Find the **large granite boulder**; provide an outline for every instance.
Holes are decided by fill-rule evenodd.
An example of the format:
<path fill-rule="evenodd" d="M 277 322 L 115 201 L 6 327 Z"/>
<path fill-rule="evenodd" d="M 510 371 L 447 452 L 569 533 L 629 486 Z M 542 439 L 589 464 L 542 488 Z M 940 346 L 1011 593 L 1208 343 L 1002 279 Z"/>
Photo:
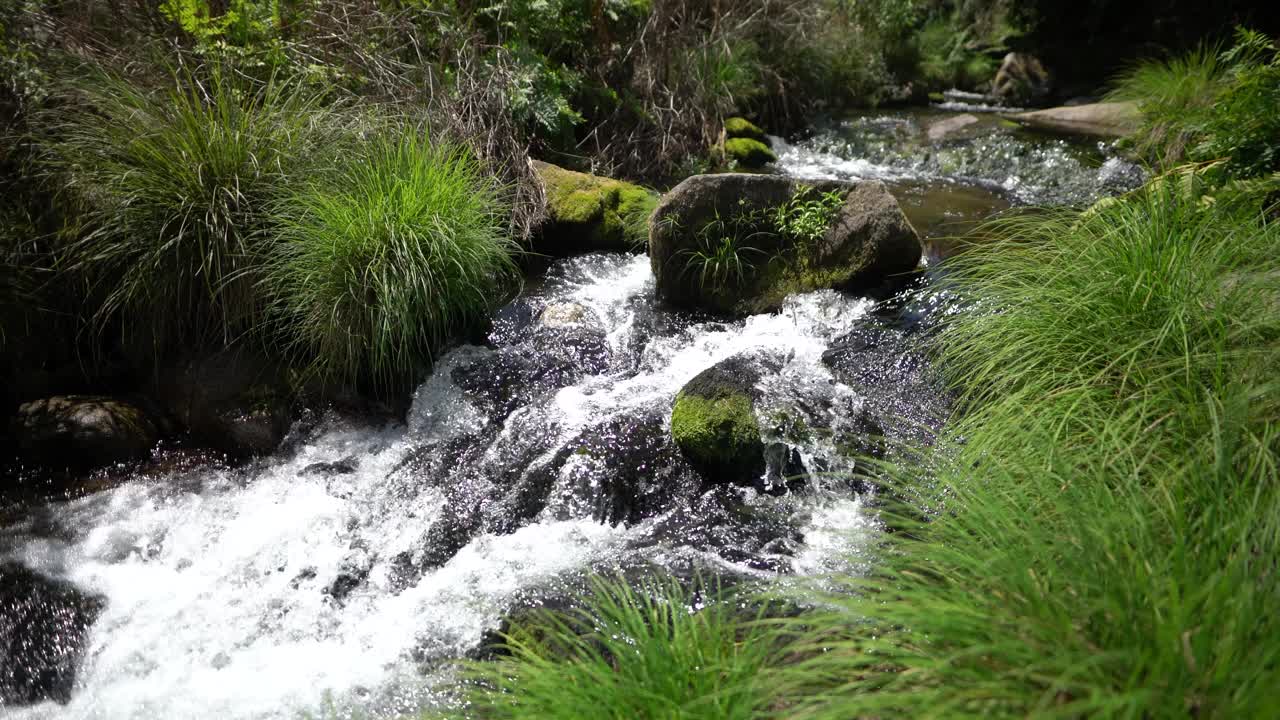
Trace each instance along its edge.
<path fill-rule="evenodd" d="M 788 294 L 827 288 L 862 291 L 883 286 L 888 278 L 912 272 L 918 266 L 922 251 L 920 240 L 893 196 L 882 182 L 803 181 L 788 177 L 732 173 L 691 176 L 665 195 L 651 218 L 650 253 L 659 298 L 677 307 L 733 315 L 775 311 Z"/>
<path fill-rule="evenodd" d="M 160 436 L 160 423 L 155 415 L 140 405 L 123 399 L 104 396 L 66 395 L 37 400 L 21 405 L 10 423 L 10 433 L 19 456 L 26 461 L 50 468 L 89 469 L 148 457 Z"/>
<path fill-rule="evenodd" d="M 558 257 L 589 252 L 629 252 L 642 251 L 648 237 L 648 219 L 658 200 L 657 194 L 640 186 L 613 179 L 569 170 L 549 163 L 534 161 L 534 169 L 543 186 L 547 204 L 548 219 L 539 232 L 533 249 L 537 252 Z"/>

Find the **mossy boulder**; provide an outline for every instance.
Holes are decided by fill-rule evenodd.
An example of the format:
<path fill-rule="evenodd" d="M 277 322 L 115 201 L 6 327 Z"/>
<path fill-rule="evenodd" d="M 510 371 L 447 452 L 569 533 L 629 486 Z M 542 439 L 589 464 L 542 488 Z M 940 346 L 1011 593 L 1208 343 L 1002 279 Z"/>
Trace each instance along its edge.
<path fill-rule="evenodd" d="M 731 160 L 739 167 L 750 169 L 758 169 L 777 161 L 777 156 L 769 147 L 759 140 L 743 137 L 727 139 L 724 143 L 724 148 L 726 159 Z"/>
<path fill-rule="evenodd" d="M 731 139 L 738 138 L 746 138 L 770 145 L 764 130 L 744 118 L 738 117 L 733 117 L 725 120 L 724 125 L 725 133 L 726 137 Z"/>
<path fill-rule="evenodd" d="M 90 469 L 127 461 L 145 459 L 161 436 L 162 422 L 142 405 L 125 399 L 104 396 L 66 395 L 32 401 L 21 405 L 10 423 L 10 431 L 19 455 L 27 462 L 52 469 Z"/>
<path fill-rule="evenodd" d="M 690 462 L 708 482 L 753 485 L 759 481 L 765 470 L 765 448 L 755 410 L 756 385 L 761 375 L 759 368 L 748 357 L 736 356 L 704 370 L 687 383 L 678 393 L 672 410 L 671 427 L 672 437 L 676 445 Z"/>
<path fill-rule="evenodd" d="M 787 295 L 830 287 L 859 293 L 875 291 L 913 272 L 922 257 L 922 244 L 894 197 L 881 182 L 802 181 L 780 176 L 731 173 L 696 176 L 686 179 L 664 197 L 651 219 L 650 256 L 659 298 L 675 307 L 727 315 L 746 315 L 776 310 Z"/>
<path fill-rule="evenodd" d="M 536 160 L 533 165 L 543 185 L 547 203 L 548 220 L 540 230 L 534 246 L 536 252 L 558 257 L 587 252 L 634 252 L 643 250 L 648 236 L 648 220 L 659 199 L 657 194 L 640 186 L 612 179 L 569 170 Z"/>

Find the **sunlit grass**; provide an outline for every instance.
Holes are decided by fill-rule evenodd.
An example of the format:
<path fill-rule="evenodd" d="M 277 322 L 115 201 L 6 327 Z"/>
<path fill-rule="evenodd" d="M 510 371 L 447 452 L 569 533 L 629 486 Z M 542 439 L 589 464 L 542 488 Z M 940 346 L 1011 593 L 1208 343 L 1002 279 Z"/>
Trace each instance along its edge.
<path fill-rule="evenodd" d="M 1280 594 L 1276 557 L 1280 557 L 1280 390 L 1277 386 L 1280 322 L 1273 310 L 1277 291 L 1258 292 L 1276 266 L 1278 230 L 1254 214 L 1225 216 L 1173 195 L 1157 192 L 1112 205 L 1084 219 L 1066 212 L 1017 217 L 996 224 L 998 242 L 974 248 L 951 263 L 955 286 L 976 304 L 947 325 L 942 335 L 940 361 L 962 394 L 964 414 L 951 429 L 955 455 L 937 480 L 943 514 L 922 524 L 911 511 L 894 522 L 908 531 L 889 537 L 876 575 L 854 581 L 842 612 L 815 623 L 827 629 L 809 642 L 827 650 L 788 670 L 791 695 L 805 700 L 789 717 L 1265 717 L 1280 678 L 1280 626 L 1268 608 Z"/>
<path fill-rule="evenodd" d="M 509 294 L 519 279 L 513 255 L 520 249 L 505 227 L 509 211 L 502 189 L 464 147 L 428 138 L 420 128 L 395 126 L 375 130 L 375 136 L 335 159 L 332 167 L 318 169 L 314 178 L 288 186 L 277 200 L 273 217 L 280 245 L 268 268 L 265 286 L 273 301 L 274 316 L 293 356 L 325 379 L 372 382 L 384 389 L 411 381 L 448 339 L 480 322 Z"/>
<path fill-rule="evenodd" d="M 177 71 L 163 88 L 149 89 L 109 73 L 93 71 L 78 86 L 79 99 L 50 117 L 48 144 L 51 163 L 60 172 L 81 225 L 62 262 L 70 282 L 88 279 L 93 289 L 87 310 L 99 328 L 120 327 L 132 338 L 131 346 L 152 344 L 157 352 L 181 346 L 224 343 L 256 328 L 264 302 L 256 282 L 271 240 L 266 208 L 273 191 L 289 182 L 292 167 L 325 143 L 324 116 L 298 87 L 286 82 L 253 83 L 215 66 L 206 69 Z"/>
<path fill-rule="evenodd" d="M 465 716 L 482 718 L 637 719 L 733 720 L 759 717 L 768 710 L 770 678 L 765 669 L 776 663 L 778 646 L 752 618 L 747 618 L 721 595 L 700 585 L 688 590 L 674 579 L 649 581 L 634 589 L 622 580 L 597 581 L 580 610 L 571 614 L 541 613 L 515 626 L 506 640 L 507 657 L 471 666 Z"/>

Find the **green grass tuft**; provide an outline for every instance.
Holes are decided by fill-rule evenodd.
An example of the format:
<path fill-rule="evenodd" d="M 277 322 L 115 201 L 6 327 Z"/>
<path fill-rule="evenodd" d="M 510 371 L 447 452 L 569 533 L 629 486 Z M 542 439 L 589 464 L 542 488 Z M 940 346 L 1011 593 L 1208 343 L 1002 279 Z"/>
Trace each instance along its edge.
<path fill-rule="evenodd" d="M 504 192 L 465 148 L 428 138 L 413 128 L 392 128 L 342 156 L 313 182 L 285 188 L 273 216 L 280 238 L 279 252 L 269 265 L 267 283 L 276 318 L 294 356 L 325 379 L 373 383 L 382 388 L 398 387 L 413 380 L 445 340 L 474 326 L 510 293 L 519 276 L 513 258 L 519 246 L 506 230 L 507 207 Z"/>
<path fill-rule="evenodd" d="M 93 288 L 90 312 L 98 328 L 121 327 L 135 347 L 150 345 L 156 353 L 191 345 L 222 344 L 252 329 L 261 315 L 264 300 L 258 290 L 258 271 L 270 244 L 266 207 L 272 192 L 289 181 L 291 166 L 322 143 L 324 124 L 317 108 L 294 84 L 274 81 L 258 86 L 216 67 L 176 73 L 166 87 L 151 91 L 112 74 L 95 73 L 80 85 L 83 100 L 61 116 L 52 116 L 48 142 L 52 164 L 60 170 L 73 201 L 82 208 L 83 233 L 70 244 L 62 265 L 73 279 L 88 278 Z"/>
<path fill-rule="evenodd" d="M 1275 312 L 1280 228 L 1253 211 L 1206 209 L 1163 186 L 1098 209 L 1086 218 L 1069 212 L 1013 216 L 990 228 L 998 241 L 976 247 L 950 263 L 954 285 L 975 304 L 946 324 L 939 359 L 961 396 L 962 416 L 951 428 L 953 454 L 935 481 L 945 512 L 921 524 L 918 510 L 887 514 L 902 531 L 888 537 L 877 572 L 852 584 L 858 595 L 839 601 L 844 612 L 808 622 L 827 629 L 811 638 L 812 658 L 787 670 L 803 705 L 788 717 L 1263 717 L 1272 711 L 1280 670 L 1280 620 L 1268 609 L 1280 595 L 1280 382 L 1280 317 Z M 904 489 L 920 494 L 920 478 L 903 478 Z"/>
<path fill-rule="evenodd" d="M 622 581 L 597 581 L 581 610 L 569 615 L 542 613 L 514 627 L 505 640 L 510 656 L 471 666 L 471 683 L 466 687 L 468 717 L 571 719 L 617 718 L 663 720 L 734 720 L 760 717 L 767 709 L 769 678 L 763 671 L 775 659 L 776 645 L 767 640 L 759 622 L 740 622 L 737 607 L 699 588 L 689 590 L 670 579 L 650 581 L 635 590 Z"/>
<path fill-rule="evenodd" d="M 1120 73 L 1113 81 L 1113 85 L 1107 96 L 1108 101 L 1136 101 L 1145 121 L 1135 139 L 1135 151 L 1160 168 L 1170 168 L 1185 160 L 1197 133 L 1196 122 L 1212 105 L 1224 82 L 1226 67 L 1220 59 L 1220 47 L 1206 45 L 1184 55 L 1163 59 L 1141 61 Z"/>

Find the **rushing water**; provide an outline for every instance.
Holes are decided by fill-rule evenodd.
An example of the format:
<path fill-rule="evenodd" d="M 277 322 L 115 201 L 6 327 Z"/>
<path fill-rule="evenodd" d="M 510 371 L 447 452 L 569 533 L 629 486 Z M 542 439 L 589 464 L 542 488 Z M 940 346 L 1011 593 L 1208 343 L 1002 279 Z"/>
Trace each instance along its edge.
<path fill-rule="evenodd" d="M 859 571 L 867 562 L 868 535 L 877 531 L 854 481 L 858 468 L 837 449 L 870 418 L 890 437 L 935 430 L 946 408 L 924 361 L 908 350 L 905 337 L 936 314 L 926 303 L 880 305 L 827 290 L 789 298 L 781 312 L 728 322 L 667 312 L 655 305 L 649 263 L 644 256 L 592 255 L 559 262 L 519 300 L 497 313 L 488 344 L 460 347 L 441 359 L 431 377 L 417 390 L 406 423 L 374 428 L 331 416 L 298 428 L 296 440 L 279 454 L 236 469 L 214 466 L 144 477 L 79 499 L 47 504 L 0 532 L 0 556 L 106 600 L 92 627 L 70 701 L 0 710 L 11 718 L 264 718 L 310 716 L 392 717 L 440 702 L 449 685 L 449 661 L 464 656 L 514 608 L 564 598 L 591 572 L 630 574 L 657 567 L 680 574 L 713 573 L 736 581 Z M 943 148 L 914 145 L 921 118 L 890 116 L 855 120 L 781 150 L 782 167 L 797 175 L 889 179 L 919 225 L 971 219 L 1012 203 L 1082 200 L 1105 190 L 1105 169 L 1063 142 L 1027 140 L 1002 128 Z M 757 409 L 770 442 L 769 471 L 736 487 L 705 487 L 668 441 L 670 407 L 682 384 L 717 362 L 746 353 L 764 369 Z M 800 473 L 805 487 L 782 492 L 782 479 Z M 798 439 L 787 423 L 812 429 Z"/>

